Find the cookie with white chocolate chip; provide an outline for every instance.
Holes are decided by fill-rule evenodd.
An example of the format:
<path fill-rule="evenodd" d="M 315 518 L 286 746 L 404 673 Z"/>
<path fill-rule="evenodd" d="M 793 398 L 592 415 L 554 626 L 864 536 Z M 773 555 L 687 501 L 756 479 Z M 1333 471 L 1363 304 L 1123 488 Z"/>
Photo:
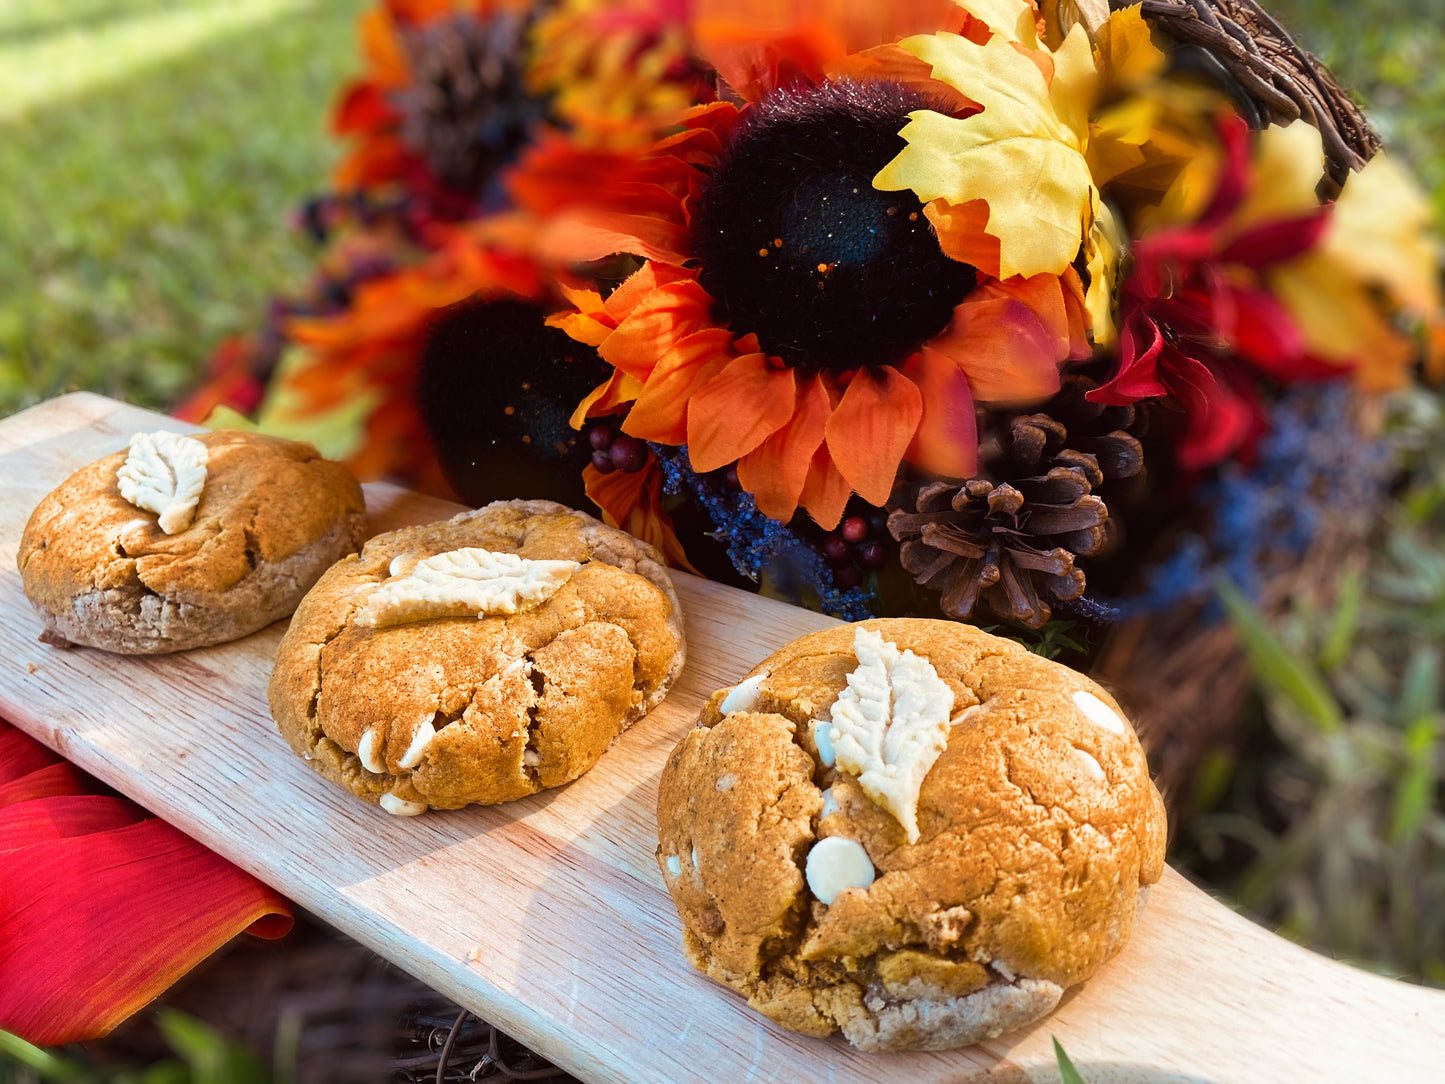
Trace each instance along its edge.
<path fill-rule="evenodd" d="M 278 652 L 268 694 L 273 717 L 290 746 L 325 777 L 396 815 L 504 802 L 569 782 L 591 768 L 624 729 L 659 703 L 684 663 L 682 612 L 668 574 L 656 549 L 583 513 L 546 501 L 503 501 L 444 521 L 381 534 L 323 576 L 299 607 Z"/>
<path fill-rule="evenodd" d="M 225 430 L 185 435 L 166 432 L 135 434 L 127 448 L 80 469 L 43 499 L 30 516 L 17 554 L 24 590 L 44 621 L 43 640 L 59 645 L 81 644 L 125 654 L 158 654 L 217 644 L 243 637 L 289 615 L 315 580 L 342 555 L 358 550 L 366 533 L 365 503 L 359 484 L 342 465 L 326 460 L 309 444 L 246 432 Z"/>
<path fill-rule="evenodd" d="M 884 618 L 805 635 L 763 661 L 738 685 L 715 693 L 664 768 L 659 788 L 659 865 L 683 922 L 683 947 L 692 965 L 746 996 L 753 1007 L 790 1029 L 821 1037 L 837 1030 L 862 1050 L 947 1049 L 993 1037 L 1047 1015 L 1067 988 L 1088 978 L 1126 943 L 1146 888 L 1162 874 L 1167 822 L 1139 742 L 1107 691 L 1075 671 L 958 622 Z"/>

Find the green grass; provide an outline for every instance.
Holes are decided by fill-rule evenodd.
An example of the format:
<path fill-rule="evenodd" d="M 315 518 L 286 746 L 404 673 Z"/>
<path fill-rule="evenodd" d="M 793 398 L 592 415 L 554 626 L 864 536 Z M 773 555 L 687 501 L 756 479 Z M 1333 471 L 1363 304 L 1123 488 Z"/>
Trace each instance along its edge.
<path fill-rule="evenodd" d="M 337 148 L 325 133 L 325 117 L 338 83 L 360 65 L 354 25 L 363 0 L 254 0 L 242 5 L 209 0 L 163 3 L 156 0 L 8 0 L 0 15 L 0 416 L 72 388 L 94 389 L 146 406 L 165 407 L 188 387 L 220 338 L 259 324 L 269 294 L 305 278 L 312 256 L 287 227 L 288 210 L 323 185 Z"/>

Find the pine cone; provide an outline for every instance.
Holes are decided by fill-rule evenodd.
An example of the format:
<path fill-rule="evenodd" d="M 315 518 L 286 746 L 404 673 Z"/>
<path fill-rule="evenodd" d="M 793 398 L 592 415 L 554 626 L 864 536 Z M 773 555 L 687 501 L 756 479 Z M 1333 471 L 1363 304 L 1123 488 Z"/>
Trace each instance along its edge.
<path fill-rule="evenodd" d="M 468 13 L 433 21 L 403 32 L 413 82 L 394 99 L 403 114 L 402 141 L 423 159 L 445 188 L 480 195 L 493 175 L 524 142 L 530 125 L 544 113 L 546 104 L 526 92 L 525 77 L 527 17 L 523 13 L 502 11 L 482 20 Z"/>
<path fill-rule="evenodd" d="M 1062 466 L 1050 469 L 1046 475 L 998 483 L 980 477 L 963 482 L 943 481 L 900 487 L 890 502 L 889 530 L 900 543 L 900 561 L 920 585 L 942 592 L 941 609 L 961 621 L 973 614 L 981 596 L 995 613 L 1038 629 L 1052 613 L 1046 595 L 1061 601 L 1080 597 L 1086 581 L 1074 558 L 1094 553 L 1103 543 L 1108 513 L 1103 500 L 1090 492 L 1090 481 L 1082 470 Z"/>
<path fill-rule="evenodd" d="M 979 456 L 986 465 L 1007 458 L 1015 469 L 1037 470 L 1041 465 L 1079 467 L 1087 472 L 1093 486 L 1138 476 L 1144 467 L 1143 449 L 1139 438 L 1147 431 L 1148 416 L 1140 405 L 1112 406 L 1088 401 L 1085 397 L 1098 383 L 1082 373 L 1065 376 L 1060 391 L 1038 413 L 1012 416 L 1002 432 L 981 426 L 984 437 Z"/>
<path fill-rule="evenodd" d="M 1108 506 L 1094 490 L 1106 482 L 1139 476 L 1143 468 L 1143 449 L 1135 432 L 1143 431 L 1146 416 L 1132 407 L 1107 407 L 1084 398 L 1096 383 L 1078 374 L 1066 377 L 1061 390 L 1039 413 L 981 416 L 980 475 L 970 480 L 911 483 L 898 486 L 890 502 L 889 531 L 901 543 L 900 561 L 920 585 L 942 592 L 941 609 L 959 620 L 972 616 L 981 598 L 998 615 L 1037 629 L 1051 617 L 1050 601 L 1076 600 L 1083 592 L 1086 578 L 1075 559 L 1097 555 L 1112 537 Z"/>

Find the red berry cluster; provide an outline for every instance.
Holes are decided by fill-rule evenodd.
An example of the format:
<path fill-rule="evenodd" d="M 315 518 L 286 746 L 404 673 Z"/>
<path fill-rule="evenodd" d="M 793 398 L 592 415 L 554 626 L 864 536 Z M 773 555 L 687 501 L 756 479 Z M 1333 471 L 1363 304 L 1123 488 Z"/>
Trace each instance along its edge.
<path fill-rule="evenodd" d="M 591 461 L 593 466 L 599 473 L 608 474 L 619 469 L 627 473 L 637 473 L 644 469 L 651 454 L 644 441 L 622 433 L 615 421 L 600 421 L 592 424 L 587 431 L 588 440 L 593 450 Z"/>
<path fill-rule="evenodd" d="M 835 586 L 845 590 L 858 586 L 867 574 L 883 567 L 888 561 L 888 536 L 886 528 L 887 512 L 882 509 L 868 507 L 865 513 L 846 515 L 836 529 L 825 534 L 820 548 L 824 559 L 831 568 Z"/>

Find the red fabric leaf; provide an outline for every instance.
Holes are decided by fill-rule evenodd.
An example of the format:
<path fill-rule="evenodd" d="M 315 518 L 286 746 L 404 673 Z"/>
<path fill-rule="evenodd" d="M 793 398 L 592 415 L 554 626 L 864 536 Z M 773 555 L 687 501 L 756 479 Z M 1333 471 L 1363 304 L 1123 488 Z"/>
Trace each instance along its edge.
<path fill-rule="evenodd" d="M 0 830 L 0 1027 L 41 1046 L 101 1037 L 160 993 L 240 931 L 268 938 L 282 937 L 292 925 L 290 904 L 265 885 L 175 829 L 124 799 L 91 793 L 99 784 L 2 720 L 0 725 Z"/>

